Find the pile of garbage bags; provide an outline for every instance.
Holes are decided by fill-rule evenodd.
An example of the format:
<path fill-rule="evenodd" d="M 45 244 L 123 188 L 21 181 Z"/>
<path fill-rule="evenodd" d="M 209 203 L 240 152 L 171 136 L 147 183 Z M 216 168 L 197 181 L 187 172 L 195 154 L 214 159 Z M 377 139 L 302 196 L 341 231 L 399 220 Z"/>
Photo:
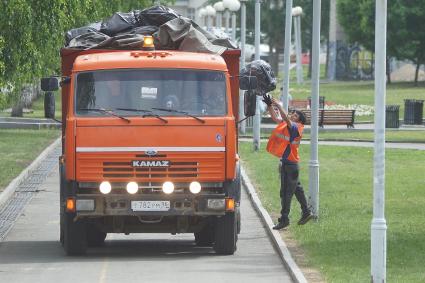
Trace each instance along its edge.
<path fill-rule="evenodd" d="M 68 31 L 65 35 L 65 48 L 79 49 L 83 50 L 88 49 L 134 49 L 142 47 L 144 35 L 152 35 L 155 40 L 155 48 L 161 50 L 180 50 L 194 52 L 199 52 L 221 54 L 228 49 L 234 49 L 237 47 L 227 38 L 220 38 L 198 26 L 195 22 L 187 18 L 183 17 L 170 8 L 163 6 L 154 6 L 141 11 L 137 10 L 126 13 L 118 12 L 101 22 L 93 23 L 87 26 L 73 29 Z"/>
<path fill-rule="evenodd" d="M 254 91 L 256 94 L 262 96 L 262 95 L 274 90 L 276 86 L 277 81 L 274 73 L 270 65 L 266 62 L 262 60 L 255 60 L 248 64 L 244 68 L 240 70 L 240 76 L 255 76 L 257 79 L 257 87 Z"/>

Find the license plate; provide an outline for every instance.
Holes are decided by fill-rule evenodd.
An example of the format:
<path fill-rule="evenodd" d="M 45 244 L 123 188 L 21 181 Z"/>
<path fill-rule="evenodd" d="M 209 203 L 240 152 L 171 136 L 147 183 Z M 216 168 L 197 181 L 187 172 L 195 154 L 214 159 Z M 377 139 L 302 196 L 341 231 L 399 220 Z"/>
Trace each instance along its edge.
<path fill-rule="evenodd" d="M 168 211 L 170 208 L 170 201 L 131 201 L 131 209 L 134 211 Z"/>

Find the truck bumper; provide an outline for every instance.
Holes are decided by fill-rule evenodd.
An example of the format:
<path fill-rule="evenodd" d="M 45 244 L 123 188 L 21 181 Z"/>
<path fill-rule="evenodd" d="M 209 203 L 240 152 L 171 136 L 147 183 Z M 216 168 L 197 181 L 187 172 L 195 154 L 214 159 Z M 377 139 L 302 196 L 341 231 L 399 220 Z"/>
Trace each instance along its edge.
<path fill-rule="evenodd" d="M 139 194 L 130 196 L 121 194 L 111 195 L 102 195 L 98 194 L 94 195 L 81 194 L 77 194 L 76 199 L 76 211 L 77 217 L 91 217 L 114 216 L 138 216 L 142 215 L 151 216 L 210 216 L 215 215 L 219 216 L 225 214 L 225 194 L 202 194 L 198 195 L 188 194 L 176 194 L 172 195 L 154 194 Z"/>

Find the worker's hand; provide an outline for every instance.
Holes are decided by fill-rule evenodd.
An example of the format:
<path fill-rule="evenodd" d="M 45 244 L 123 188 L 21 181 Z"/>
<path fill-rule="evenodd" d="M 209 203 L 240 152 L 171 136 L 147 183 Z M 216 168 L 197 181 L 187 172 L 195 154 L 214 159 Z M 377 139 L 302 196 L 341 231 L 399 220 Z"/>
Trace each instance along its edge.
<path fill-rule="evenodd" d="M 264 94 L 263 97 L 263 102 L 267 104 L 268 108 L 269 107 L 273 104 L 272 99 L 270 96 L 271 95 Z"/>
<path fill-rule="evenodd" d="M 271 99 L 272 105 L 273 105 L 279 108 L 280 106 L 279 102 L 274 98 Z"/>

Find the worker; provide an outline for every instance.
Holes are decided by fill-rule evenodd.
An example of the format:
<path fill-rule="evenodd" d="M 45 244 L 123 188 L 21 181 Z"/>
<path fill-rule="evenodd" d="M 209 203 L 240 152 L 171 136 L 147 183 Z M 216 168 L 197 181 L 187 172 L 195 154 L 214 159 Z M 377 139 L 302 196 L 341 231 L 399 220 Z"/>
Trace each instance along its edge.
<path fill-rule="evenodd" d="M 306 121 L 305 115 L 301 111 L 295 110 L 289 116 L 279 103 L 268 95 L 263 95 L 263 101 L 267 104 L 267 108 L 272 118 L 278 125 L 272 133 L 267 146 L 267 151 L 280 158 L 282 163 L 280 172 L 281 178 L 281 186 L 280 190 L 281 204 L 281 216 L 273 229 L 280 230 L 290 225 L 289 217 L 291 201 L 294 193 L 301 206 L 302 215 L 298 223 L 300 226 L 306 224 L 313 216 L 307 204 L 307 201 L 302 187 L 299 181 L 299 156 L 298 152 L 299 146 L 302 136 L 304 125 Z M 280 115 L 277 115 L 275 107 Z"/>

